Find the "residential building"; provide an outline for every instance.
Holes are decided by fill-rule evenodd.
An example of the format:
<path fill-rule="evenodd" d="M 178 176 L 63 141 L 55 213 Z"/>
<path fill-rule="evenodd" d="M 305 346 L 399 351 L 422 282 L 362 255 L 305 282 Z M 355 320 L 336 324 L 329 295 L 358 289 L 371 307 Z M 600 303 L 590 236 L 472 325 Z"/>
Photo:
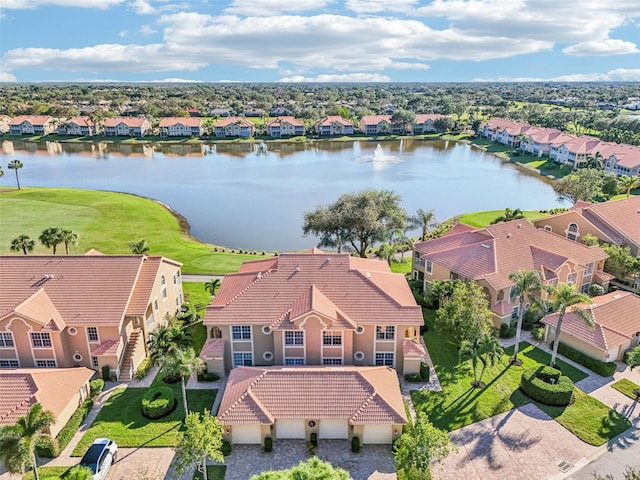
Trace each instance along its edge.
<path fill-rule="evenodd" d="M 243 110 L 242 115 L 246 117 L 265 117 L 267 112 L 264 109 L 248 106 Z"/>
<path fill-rule="evenodd" d="M 96 372 L 88 368 L 80 367 L 78 368 L 34 369 L 22 369 L 0 370 L 0 427 L 14 424 L 21 417 L 25 416 L 31 407 L 36 403 L 40 403 L 45 411 L 50 411 L 56 421 L 44 430 L 54 438 L 66 424 L 76 410 L 90 395 L 90 389 L 89 382 Z"/>
<path fill-rule="evenodd" d="M 79 116 L 71 118 L 58 126 L 57 134 L 61 135 L 78 136 L 92 136 L 98 134 L 98 126 L 87 116 Z"/>
<path fill-rule="evenodd" d="M 281 137 L 300 136 L 305 135 L 305 126 L 304 122 L 289 116 L 282 116 L 267 122 L 265 125 L 267 135 L 273 137 Z"/>
<path fill-rule="evenodd" d="M 283 106 L 276 106 L 269 111 L 269 115 L 274 117 L 285 116 L 292 116 L 293 112 L 289 109 Z"/>
<path fill-rule="evenodd" d="M 202 119 L 195 116 L 186 118 L 182 117 L 166 117 L 161 119 L 159 124 L 160 136 L 165 137 L 199 137 L 203 135 Z"/>
<path fill-rule="evenodd" d="M 602 155 L 606 155 L 605 160 L 605 171 L 615 172 L 618 176 L 624 175 L 632 177 L 636 176 L 640 176 L 640 147 L 623 144 L 614 144 L 605 152 L 601 152 Z"/>
<path fill-rule="evenodd" d="M 417 114 L 414 122 L 412 126 L 412 132 L 415 134 L 421 134 L 431 132 L 436 132 L 437 130 L 434 124 L 437 120 L 444 117 L 444 115 L 438 114 Z"/>
<path fill-rule="evenodd" d="M 13 135 L 46 135 L 55 132 L 55 129 L 52 117 L 44 115 L 37 116 L 31 115 L 25 115 L 21 116 L 15 117 L 9 122 L 9 133 Z"/>
<path fill-rule="evenodd" d="M 397 122 L 392 122 L 391 115 L 365 115 L 360 122 L 360 131 L 368 135 L 391 134 L 399 134 L 406 133 L 408 126 Z"/>
<path fill-rule="evenodd" d="M 501 118 L 492 118 L 480 126 L 479 135 L 502 144 L 516 147 L 520 145 L 521 135 L 524 135 L 531 126 L 527 124 L 516 122 Z"/>
<path fill-rule="evenodd" d="M 564 316 L 559 341 L 597 360 L 606 362 L 613 361 L 622 361 L 625 351 L 638 345 L 640 338 L 640 297 L 630 292 L 622 292 L 618 291 L 592 298 L 592 304 L 582 304 L 577 307 L 586 310 L 594 325 L 589 327 L 574 311 L 576 307 L 570 307 Z M 558 314 L 553 313 L 544 317 L 541 321 L 545 326 L 545 341 L 550 342 L 555 339 L 555 331 L 558 321 Z"/>
<path fill-rule="evenodd" d="M 494 314 L 495 327 L 519 317 L 519 301 L 510 297 L 513 283 L 509 278 L 510 274 L 521 269 L 538 271 L 543 282 L 550 284 L 573 283 L 579 291 L 587 292 L 592 283 L 606 286 L 611 276 L 603 272 L 604 262 L 608 256 L 599 246 L 589 247 L 543 229 L 538 229 L 526 220 L 521 219 L 472 230 L 465 228 L 454 229 L 442 237 L 414 244 L 413 278 L 423 280 L 425 287 L 435 280 L 458 279 L 465 281 L 473 280 L 480 285 L 489 301 L 489 305 Z"/>
<path fill-rule="evenodd" d="M 129 381 L 146 354 L 146 341 L 150 332 L 164 324 L 169 316 L 175 314 L 184 302 L 179 263 L 159 256 L 131 255 L 104 255 L 94 250 L 85 255 L 51 256 L 0 256 L 0 368 L 62 368 L 82 366 L 100 371 L 106 365 L 119 381 Z"/>
<path fill-rule="evenodd" d="M 145 117 L 117 117 L 104 120 L 104 133 L 108 136 L 120 136 L 143 137 L 151 132 L 151 124 Z"/>
<path fill-rule="evenodd" d="M 560 143 L 572 140 L 572 137 L 564 134 L 560 131 L 555 129 L 533 127 L 524 134 L 524 137 L 520 144 L 520 149 L 524 152 L 540 157 L 545 156 L 549 157 L 551 150 L 551 146 L 553 142 Z"/>
<path fill-rule="evenodd" d="M 9 133 L 10 129 L 11 117 L 10 117 L 6 115 L 0 115 L 0 134 L 4 134 Z"/>
<path fill-rule="evenodd" d="M 595 137 L 585 136 L 580 136 L 567 139 L 563 136 L 562 140 L 554 141 L 551 146 L 550 157 L 559 163 L 569 163 L 573 168 L 577 168 L 586 163 L 589 158 L 596 155 L 599 151 L 607 147 L 608 144 Z"/>
<path fill-rule="evenodd" d="M 242 117 L 226 117 L 216 122 L 214 125 L 215 136 L 220 138 L 235 137 L 247 138 L 255 135 L 255 125 L 251 122 Z"/>
<path fill-rule="evenodd" d="M 326 116 L 316 126 L 316 132 L 320 135 L 325 136 L 348 135 L 354 134 L 354 123 L 340 116 Z"/>
<path fill-rule="evenodd" d="M 212 109 L 209 113 L 209 116 L 216 117 L 229 117 L 235 115 L 235 112 L 233 111 L 229 108 L 219 107 L 221 108 L 216 108 Z"/>

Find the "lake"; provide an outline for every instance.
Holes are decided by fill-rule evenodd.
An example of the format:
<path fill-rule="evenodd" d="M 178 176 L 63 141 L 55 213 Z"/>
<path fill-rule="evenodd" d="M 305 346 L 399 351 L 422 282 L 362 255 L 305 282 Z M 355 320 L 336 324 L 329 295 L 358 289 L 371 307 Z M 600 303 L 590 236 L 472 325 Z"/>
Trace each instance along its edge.
<path fill-rule="evenodd" d="M 1 184 L 14 185 L 14 175 L 5 166 L 15 157 L 23 162 L 24 168 L 18 173 L 23 186 L 55 186 L 127 192 L 159 200 L 186 217 L 191 226 L 191 234 L 203 241 L 236 248 L 281 251 L 313 247 L 317 239 L 302 236 L 303 213 L 321 204 L 332 203 L 340 194 L 369 188 L 394 190 L 402 196 L 402 205 L 410 215 L 419 208 L 434 209 L 440 221 L 461 213 L 510 207 L 526 210 L 548 209 L 560 206 L 550 185 L 535 176 L 522 173 L 514 166 L 470 145 L 451 141 L 407 139 L 396 141 L 352 141 L 251 144 L 239 143 L 196 145 L 190 144 L 78 143 L 3 141 L 0 157 L 5 174 Z"/>

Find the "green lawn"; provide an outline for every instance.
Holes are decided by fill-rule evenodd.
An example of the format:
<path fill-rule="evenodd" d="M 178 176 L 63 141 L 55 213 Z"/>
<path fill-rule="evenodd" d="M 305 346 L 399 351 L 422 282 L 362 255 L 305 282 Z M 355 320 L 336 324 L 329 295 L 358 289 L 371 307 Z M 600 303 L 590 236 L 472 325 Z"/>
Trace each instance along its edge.
<path fill-rule="evenodd" d="M 62 188 L 28 188 L 21 190 L 7 190 L 0 193 L 0 253 L 10 253 L 10 241 L 21 234 L 26 234 L 36 241 L 35 253 L 46 254 L 51 252 L 37 241 L 42 230 L 52 225 L 74 230 L 79 236 L 78 245 L 71 248 L 71 253 L 81 254 L 92 248 L 109 254 L 130 253 L 128 242 L 144 238 L 149 242 L 151 254 L 160 254 L 181 262 L 185 273 L 214 273 L 223 274 L 237 271 L 242 262 L 262 257 L 248 253 L 214 252 L 215 247 L 197 241 L 185 231 L 186 221 L 176 217 L 160 204 L 138 196 L 120 193 Z"/>
<path fill-rule="evenodd" d="M 640 386 L 630 380 L 624 378 L 617 381 L 610 386 L 617 390 L 630 398 L 634 400 L 638 399 L 638 395 L 634 392 L 640 390 Z"/>
<path fill-rule="evenodd" d="M 71 467 L 67 466 L 59 466 L 51 467 L 43 466 L 38 468 L 39 476 L 41 480 L 47 480 L 57 478 L 62 478 L 64 474 L 66 474 Z M 31 471 L 22 476 L 22 480 L 34 480 L 35 478 L 33 471 Z"/>
<path fill-rule="evenodd" d="M 87 431 L 73 452 L 73 456 L 81 456 L 96 438 L 107 437 L 113 440 L 121 447 L 170 447 L 178 444 L 184 413 L 182 405 L 181 387 L 179 383 L 171 385 L 164 384 L 158 374 L 153 385 L 161 383 L 172 388 L 178 401 L 178 406 L 169 416 L 156 420 L 150 420 L 144 417 L 141 412 L 141 400 L 147 389 L 143 388 L 122 388 L 115 391 L 103 407 L 95 421 Z M 202 390 L 187 390 L 187 400 L 190 411 L 201 411 L 211 409 L 217 392 L 214 388 Z"/>
<path fill-rule="evenodd" d="M 412 261 L 411 252 L 405 255 L 404 260 L 392 260 L 390 266 L 392 272 L 406 274 L 411 272 Z"/>
<path fill-rule="evenodd" d="M 224 480 L 226 473 L 226 469 L 227 469 L 226 465 L 207 465 L 207 476 L 208 480 Z M 193 480 L 202 480 L 203 476 L 201 472 L 195 470 Z"/>
<path fill-rule="evenodd" d="M 206 341 L 207 337 L 206 327 L 203 325 L 201 321 L 192 324 L 187 327 L 187 331 L 191 334 L 192 345 L 196 353 L 199 354 L 203 346 Z"/>
<path fill-rule="evenodd" d="M 204 289 L 204 283 L 200 282 L 183 282 L 183 292 L 185 297 L 185 301 L 191 303 L 195 305 L 201 305 L 205 307 L 211 302 L 212 298 L 210 294 Z M 204 308 L 197 310 L 200 315 L 204 314 Z"/>
<path fill-rule="evenodd" d="M 459 217 L 460 222 L 474 227 L 481 228 L 491 224 L 492 221 L 501 216 L 504 215 L 504 210 L 495 210 L 491 211 L 484 211 L 464 214 Z M 540 218 L 548 216 L 549 215 L 538 211 L 523 211 L 524 217 L 530 221 L 534 221 Z"/>
<path fill-rule="evenodd" d="M 472 371 L 468 363 L 460 365 L 456 346 L 436 330 L 433 323 L 436 312 L 425 310 L 425 317 L 429 330 L 425 333 L 424 338 L 443 388 L 441 392 L 411 391 L 412 398 L 417 410 L 424 411 L 436 427 L 451 431 L 510 410 L 531 401 L 519 389 L 522 372 L 526 368 L 540 364 L 548 364 L 550 360 L 549 354 L 527 343 L 522 343 L 519 357 L 523 362 L 523 366 L 513 366 L 508 363 L 509 354 L 514 350 L 508 349 L 499 364 L 487 369 L 483 378 L 486 387 L 481 390 L 471 388 L 470 383 L 473 378 Z M 630 426 L 627 420 L 597 400 L 576 389 L 576 403 L 568 407 L 557 409 L 540 405 L 541 408 L 584 441 L 594 445 L 599 445 L 616 436 Z M 586 378 L 586 373 L 561 361 L 557 361 L 560 369 L 575 382 Z"/>

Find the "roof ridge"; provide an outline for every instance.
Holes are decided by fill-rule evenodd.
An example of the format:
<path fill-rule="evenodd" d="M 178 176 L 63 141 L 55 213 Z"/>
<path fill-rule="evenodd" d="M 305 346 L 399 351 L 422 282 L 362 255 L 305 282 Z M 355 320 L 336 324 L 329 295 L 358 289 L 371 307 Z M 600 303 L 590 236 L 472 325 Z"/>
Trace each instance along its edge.
<path fill-rule="evenodd" d="M 253 274 L 255 279 L 251 282 L 238 292 L 225 303 L 224 306 L 227 306 L 238 298 L 246 292 L 250 288 L 260 280 L 267 276 L 271 272 L 271 268 L 263 273 L 261 271 L 259 276 L 256 272 L 245 272 L 247 273 L 238 272 L 234 275 L 246 275 Z"/>
<path fill-rule="evenodd" d="M 263 369 L 261 374 L 254 378 L 254 379 L 247 387 L 242 395 L 221 414 L 217 415 L 221 418 L 231 412 L 231 410 L 237 406 L 251 391 L 251 387 L 255 385 L 257 381 L 263 377 L 267 372 Z M 240 366 L 235 368 L 241 368 Z"/>

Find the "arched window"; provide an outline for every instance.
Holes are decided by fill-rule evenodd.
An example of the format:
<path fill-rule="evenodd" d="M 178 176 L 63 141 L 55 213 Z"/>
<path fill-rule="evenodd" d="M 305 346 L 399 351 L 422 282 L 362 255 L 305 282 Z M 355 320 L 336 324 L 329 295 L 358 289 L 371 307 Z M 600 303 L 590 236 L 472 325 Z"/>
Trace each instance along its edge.
<path fill-rule="evenodd" d="M 578 225 L 575 223 L 570 223 L 567 230 L 566 235 L 567 239 L 574 241 L 576 241 L 578 237 Z"/>
<path fill-rule="evenodd" d="M 571 232 L 578 232 L 578 225 L 574 223 L 570 223 L 568 227 L 568 231 Z"/>

